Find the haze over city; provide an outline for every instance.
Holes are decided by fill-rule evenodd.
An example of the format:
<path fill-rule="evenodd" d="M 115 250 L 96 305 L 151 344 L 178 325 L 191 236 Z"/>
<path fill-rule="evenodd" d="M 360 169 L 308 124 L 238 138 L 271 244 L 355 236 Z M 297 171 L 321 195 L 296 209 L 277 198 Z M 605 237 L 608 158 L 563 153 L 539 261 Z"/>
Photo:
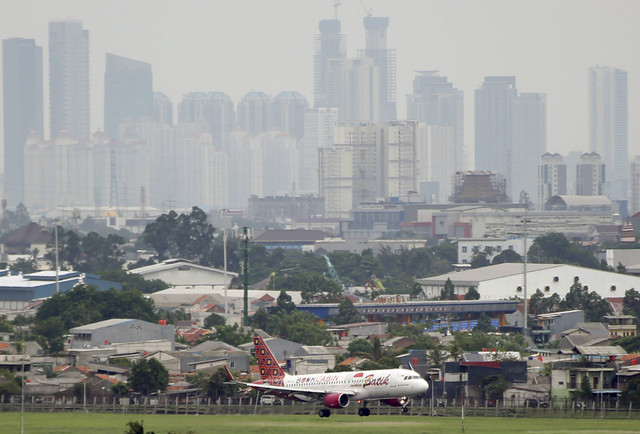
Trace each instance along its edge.
<path fill-rule="evenodd" d="M 347 41 L 347 56 L 354 56 L 357 49 L 364 47 L 365 34 L 362 22 L 368 8 L 374 16 L 389 16 L 388 47 L 396 50 L 398 119 L 406 115 L 406 102 L 416 70 L 437 70 L 465 94 L 465 144 L 473 150 L 473 92 L 487 75 L 515 75 L 519 91 L 547 94 L 547 150 L 560 153 L 588 149 L 587 70 L 594 65 L 617 67 L 629 73 L 629 156 L 639 153 L 640 127 L 636 121 L 640 98 L 640 87 L 633 82 L 640 68 L 640 58 L 637 54 L 640 29 L 634 19 L 640 12 L 640 3 L 633 1 L 520 1 L 504 0 L 468 1 L 402 1 L 343 0 L 336 11 Z M 106 51 L 152 64 L 154 90 L 165 93 L 176 106 L 184 94 L 195 91 L 224 91 L 236 102 L 249 91 L 263 91 L 273 95 L 284 90 L 296 90 L 313 101 L 313 41 L 320 20 L 334 18 L 334 2 L 330 0 L 307 2 L 298 0 L 211 2 L 189 1 L 61 1 L 1 0 L 0 40 L 12 37 L 33 38 L 44 50 L 44 65 L 47 65 L 48 22 L 57 19 L 78 19 L 90 33 L 91 131 L 103 128 L 104 56 Z M 48 92 L 45 92 L 45 131 L 48 131 Z M 49 78 L 45 71 L 45 90 Z"/>

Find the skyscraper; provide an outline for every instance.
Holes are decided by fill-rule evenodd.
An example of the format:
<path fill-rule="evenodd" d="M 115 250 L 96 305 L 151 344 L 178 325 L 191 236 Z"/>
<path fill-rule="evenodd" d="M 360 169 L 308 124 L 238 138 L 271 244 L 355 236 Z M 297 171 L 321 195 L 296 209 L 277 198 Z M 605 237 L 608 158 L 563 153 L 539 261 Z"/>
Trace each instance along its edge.
<path fill-rule="evenodd" d="M 486 170 L 498 172 L 507 178 L 507 184 L 510 177 L 510 165 L 512 134 L 512 105 L 517 93 L 515 77 L 511 76 L 491 76 L 485 78 L 481 88 L 475 90 L 475 170 L 481 171 Z"/>
<path fill-rule="evenodd" d="M 608 196 L 614 200 L 627 200 L 627 193 L 629 178 L 628 131 L 627 72 L 616 68 L 595 66 L 589 69 L 589 130 L 590 150 L 601 155 L 608 172 Z"/>
<path fill-rule="evenodd" d="M 118 125 L 120 121 L 135 122 L 144 117 L 153 118 L 153 96 L 152 73 L 151 65 L 146 63 L 107 53 L 106 58 L 104 104 L 104 131 L 110 139 L 119 139 Z"/>
<path fill-rule="evenodd" d="M 448 82 L 446 77 L 439 76 L 436 71 L 420 71 L 414 79 L 413 86 L 413 94 L 407 96 L 407 109 L 408 119 L 420 121 L 429 125 L 428 138 L 428 147 L 419 147 L 420 165 L 420 181 L 431 182 L 438 193 L 439 202 L 446 202 L 452 192 L 453 180 L 455 173 L 464 169 L 464 135 L 463 92 L 455 88 Z"/>
<path fill-rule="evenodd" d="M 3 41 L 3 81 L 4 143 L 4 196 L 11 207 L 16 206 L 24 201 L 24 151 L 26 139 L 30 132 L 34 131 L 41 138 L 43 134 L 43 88 L 42 47 L 36 46 L 34 39 L 11 38 Z"/>
<path fill-rule="evenodd" d="M 89 34 L 88 30 L 83 30 L 81 21 L 51 21 L 49 25 L 49 64 L 50 98 L 50 133 L 51 139 L 55 139 L 61 130 L 66 130 L 71 137 L 81 139 L 89 139 L 90 129 Z"/>
<path fill-rule="evenodd" d="M 330 58 L 335 63 L 339 63 L 345 59 L 345 41 L 344 36 L 340 33 L 341 29 L 341 24 L 339 20 L 334 19 L 332 20 L 323 20 L 319 22 L 319 27 L 320 33 L 315 36 L 314 61 L 314 107 L 318 108 L 323 107 L 338 107 L 330 102 L 328 95 L 328 88 L 330 85 L 329 72 Z"/>
<path fill-rule="evenodd" d="M 531 93 L 518 94 L 515 77 L 511 76 L 485 77 L 482 88 L 475 90 L 475 152 L 476 170 L 496 171 L 506 178 L 508 195 L 515 201 L 526 200 L 538 202 L 538 188 L 537 183 L 538 163 L 540 156 L 546 152 L 546 95 Z"/>
<path fill-rule="evenodd" d="M 366 31 L 366 48 L 360 51 L 360 56 L 371 58 L 374 64 L 379 70 L 379 77 L 378 92 L 380 96 L 379 103 L 379 110 L 380 116 L 379 121 L 389 121 L 397 119 L 396 112 L 396 79 L 395 56 L 395 50 L 387 48 L 387 28 L 389 24 L 389 17 L 376 17 L 368 16 L 364 18 L 364 24 Z"/>

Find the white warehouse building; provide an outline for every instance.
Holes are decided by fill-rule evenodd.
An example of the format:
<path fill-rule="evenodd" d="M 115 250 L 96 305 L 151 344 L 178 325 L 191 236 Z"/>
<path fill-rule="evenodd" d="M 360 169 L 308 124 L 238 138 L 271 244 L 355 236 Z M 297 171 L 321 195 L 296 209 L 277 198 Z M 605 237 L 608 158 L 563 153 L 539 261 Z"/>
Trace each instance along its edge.
<path fill-rule="evenodd" d="M 527 268 L 527 297 L 530 298 L 539 288 L 546 296 L 555 293 L 564 298 L 568 292 L 575 278 L 590 291 L 595 291 L 603 298 L 623 298 L 626 290 L 633 288 L 640 291 L 640 277 L 631 275 L 561 264 L 544 264 L 528 263 Z M 463 298 L 470 287 L 475 287 L 479 292 L 481 299 L 507 299 L 515 297 L 523 298 L 524 292 L 523 263 L 504 263 L 496 265 L 462 271 L 416 280 L 422 287 L 427 298 L 434 298 L 439 297 L 446 281 L 450 279 L 454 286 L 456 297 Z"/>

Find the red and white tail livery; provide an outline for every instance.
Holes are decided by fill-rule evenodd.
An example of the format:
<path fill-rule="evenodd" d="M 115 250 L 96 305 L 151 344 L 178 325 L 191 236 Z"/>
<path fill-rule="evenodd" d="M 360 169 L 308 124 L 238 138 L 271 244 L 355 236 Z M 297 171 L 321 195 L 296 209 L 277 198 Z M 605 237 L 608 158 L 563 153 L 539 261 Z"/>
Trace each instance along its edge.
<path fill-rule="evenodd" d="M 261 380 L 251 383 L 236 382 L 227 369 L 227 374 L 230 380 L 238 384 L 242 384 L 269 394 L 284 398 L 306 402 L 322 402 L 325 407 L 319 411 L 319 417 L 330 417 L 330 408 L 343 408 L 348 406 L 351 401 L 360 401 L 364 404 L 358 411 L 359 416 L 369 416 L 370 410 L 367 406 L 367 402 L 379 400 L 388 405 L 400 407 L 406 413 L 408 398 L 428 392 L 429 385 L 418 373 L 407 369 L 394 369 L 301 375 L 289 375 L 284 372 L 262 338 L 254 337 L 254 344 Z"/>

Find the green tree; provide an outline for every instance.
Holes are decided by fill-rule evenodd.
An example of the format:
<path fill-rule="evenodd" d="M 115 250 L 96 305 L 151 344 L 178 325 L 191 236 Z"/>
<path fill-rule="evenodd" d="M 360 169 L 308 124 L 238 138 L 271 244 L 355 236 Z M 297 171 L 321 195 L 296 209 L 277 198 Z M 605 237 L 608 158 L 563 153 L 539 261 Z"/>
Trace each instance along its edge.
<path fill-rule="evenodd" d="M 582 376 L 580 388 L 580 394 L 582 398 L 583 399 L 588 400 L 590 401 L 592 397 L 592 393 L 593 393 L 590 382 L 589 376 L 585 374 L 585 375 Z"/>
<path fill-rule="evenodd" d="M 481 313 L 479 317 L 478 318 L 477 324 L 474 330 L 478 330 L 480 332 L 490 332 L 495 331 L 495 327 L 491 325 L 491 318 L 487 315 L 485 313 Z"/>
<path fill-rule="evenodd" d="M 157 279 L 147 280 L 139 274 L 133 273 L 120 269 L 108 269 L 100 272 L 100 277 L 105 280 L 121 283 L 123 291 L 134 290 L 146 294 L 152 293 L 169 288 L 171 286 L 164 281 Z"/>
<path fill-rule="evenodd" d="M 56 229 L 58 233 L 58 260 L 59 264 L 62 269 L 69 267 L 77 269 L 82 259 L 81 238 L 73 231 L 66 231 L 60 226 L 55 226 L 52 231 L 54 236 Z M 52 266 L 52 268 L 55 267 L 55 238 L 53 235 L 51 240 L 47 245 L 47 252 L 44 256 Z"/>
<path fill-rule="evenodd" d="M 118 383 L 112 385 L 111 388 L 113 393 L 117 398 L 130 396 L 129 395 L 129 386 L 123 382 L 119 381 Z"/>
<path fill-rule="evenodd" d="M 427 352 L 428 362 L 430 367 L 435 368 L 439 368 L 444 363 L 446 355 L 445 347 L 440 344 L 436 344 Z"/>
<path fill-rule="evenodd" d="M 124 262 L 124 252 L 121 247 L 126 241 L 120 236 L 111 234 L 104 238 L 95 232 L 91 232 L 85 237 L 81 238 L 81 247 L 84 260 L 78 266 L 78 270 L 83 272 L 96 273 L 106 270 L 120 270 Z"/>
<path fill-rule="evenodd" d="M 23 258 L 19 258 L 10 266 L 10 270 L 14 273 L 30 274 L 38 271 L 38 267 L 36 261 L 32 259 L 26 260 Z"/>
<path fill-rule="evenodd" d="M 480 295 L 476 288 L 473 286 L 471 286 L 465 295 L 465 300 L 478 300 L 480 299 Z"/>
<path fill-rule="evenodd" d="M 237 346 L 252 341 L 252 334 L 244 332 L 241 327 L 240 328 L 237 323 L 232 326 L 230 325 L 221 325 L 216 327 L 216 331 L 213 335 L 209 335 L 214 339 L 219 340 L 223 342 L 233 346 Z"/>
<path fill-rule="evenodd" d="M 511 249 L 504 250 L 493 258 L 492 263 L 493 265 L 497 264 L 506 263 L 518 263 L 523 262 L 521 255 L 520 255 Z"/>
<path fill-rule="evenodd" d="M 55 317 L 50 317 L 38 322 L 33 329 L 33 333 L 36 335 L 43 336 L 46 340 L 46 348 L 49 352 L 53 353 L 62 351 L 64 348 L 64 342 L 63 335 L 67 333 L 68 329 L 61 318 L 54 316 Z"/>
<path fill-rule="evenodd" d="M 475 254 L 472 257 L 470 264 L 472 268 L 478 268 L 485 267 L 491 265 L 491 263 L 488 258 L 486 253 L 484 252 L 479 252 Z"/>
<path fill-rule="evenodd" d="M 194 375 L 188 376 L 186 380 L 202 391 L 203 395 L 214 400 L 214 401 L 221 397 L 233 396 L 237 391 L 237 386 L 228 383 L 228 380 L 226 372 L 224 368 L 220 368 L 212 374 L 204 372 L 199 372 Z"/>
<path fill-rule="evenodd" d="M 11 323 L 8 320 L 6 315 L 0 315 L 0 333 L 9 333 L 13 332 L 13 327 Z"/>
<path fill-rule="evenodd" d="M 503 399 L 503 395 L 505 390 L 509 387 L 509 383 L 506 381 L 502 375 L 491 375 L 493 376 L 488 376 L 483 379 L 479 388 L 482 393 L 484 398 L 492 401 L 497 402 Z"/>
<path fill-rule="evenodd" d="M 631 288 L 625 292 L 625 295 L 623 301 L 623 312 L 628 315 L 632 315 L 636 317 L 636 318 L 640 318 L 640 293 L 633 288 Z"/>
<path fill-rule="evenodd" d="M 610 313 L 611 309 L 608 302 L 599 295 L 595 291 L 589 292 L 587 288 L 582 285 L 576 277 L 565 298 L 560 304 L 560 308 L 567 310 L 574 309 L 583 310 L 585 313 L 585 320 L 591 322 L 601 321 L 602 317 Z"/>
<path fill-rule="evenodd" d="M 453 283 L 452 283 L 450 278 L 447 278 L 444 287 L 441 291 L 440 299 L 443 300 L 454 300 L 455 298 L 455 289 Z"/>
<path fill-rule="evenodd" d="M 206 317 L 203 324 L 205 328 L 209 328 L 209 329 L 218 327 L 226 324 L 226 320 L 224 316 L 214 313 L 210 314 L 207 318 Z"/>
<path fill-rule="evenodd" d="M 621 403 L 622 405 L 627 406 L 631 403 L 635 409 L 640 406 L 640 380 L 631 380 L 626 389 L 622 393 L 620 397 Z"/>
<path fill-rule="evenodd" d="M 599 262 L 591 252 L 577 244 L 569 242 L 565 235 L 560 233 L 550 233 L 539 237 L 532 243 L 527 256 L 533 261 L 541 263 L 563 263 L 580 265 L 589 268 L 598 269 L 600 266 Z"/>
<path fill-rule="evenodd" d="M 144 396 L 148 396 L 150 392 L 160 391 L 164 391 L 168 385 L 169 379 L 168 371 L 161 362 L 153 358 L 147 359 L 140 359 L 131 369 L 129 376 L 129 385 L 135 392 L 141 392 Z"/>
<path fill-rule="evenodd" d="M 143 236 L 144 243 L 152 247 L 157 253 L 160 261 L 170 258 L 182 258 L 193 261 L 202 265 L 211 265 L 213 261 L 213 237 L 215 230 L 212 225 L 208 224 L 206 213 L 197 207 L 193 207 L 191 213 L 177 215 L 174 210 L 158 217 L 155 222 L 146 226 Z"/>
<path fill-rule="evenodd" d="M 409 298 L 411 300 L 416 300 L 422 298 L 424 295 L 424 291 L 422 287 L 419 283 L 416 282 L 415 281 L 411 287 L 411 290 Z"/>
<path fill-rule="evenodd" d="M 12 372 L 6 369 L 0 369 L 0 397 L 20 394 L 21 390 L 21 379 Z"/>
<path fill-rule="evenodd" d="M 348 352 L 351 357 L 356 356 L 369 357 L 373 357 L 374 349 L 372 344 L 368 339 L 359 338 L 361 339 L 356 339 L 351 342 L 348 346 Z"/>
<path fill-rule="evenodd" d="M 337 325 L 356 323 L 362 321 L 362 317 L 349 298 L 344 297 L 342 301 L 340 302 L 338 310 L 338 315 L 334 318 Z"/>

